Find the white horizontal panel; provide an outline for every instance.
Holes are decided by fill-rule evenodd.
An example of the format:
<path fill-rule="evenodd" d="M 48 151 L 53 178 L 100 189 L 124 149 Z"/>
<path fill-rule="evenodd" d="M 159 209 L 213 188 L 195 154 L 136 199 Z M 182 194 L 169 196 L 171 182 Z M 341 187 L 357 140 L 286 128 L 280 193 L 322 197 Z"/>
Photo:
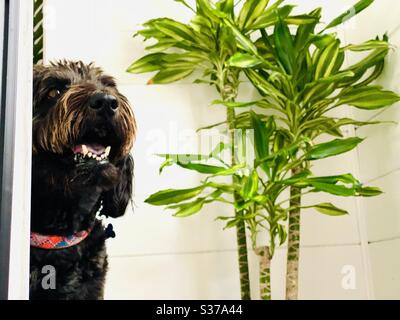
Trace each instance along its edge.
<path fill-rule="evenodd" d="M 367 233 L 369 241 L 377 241 L 389 238 L 400 236 L 400 218 L 399 214 L 400 210 L 400 194 L 398 186 L 398 182 L 400 178 L 400 171 L 397 171 L 373 182 L 373 185 L 381 188 L 384 193 L 382 195 L 375 197 L 362 199 L 360 209 L 362 213 L 366 218 Z"/>
<path fill-rule="evenodd" d="M 240 294 L 237 263 L 235 252 L 214 252 L 212 253 L 176 255 L 163 255 L 136 257 L 119 257 L 110 258 L 110 266 L 106 283 L 106 299 L 238 299 Z M 339 246 L 333 247 L 305 248 L 301 252 L 300 278 L 299 282 L 300 288 L 299 299 L 366 299 L 365 274 L 362 266 L 360 250 L 358 246 Z M 273 299 L 284 299 L 285 255 L 284 250 L 278 250 L 272 264 L 272 283 Z M 252 299 L 259 299 L 258 288 L 258 264 L 257 257 L 251 252 L 250 259 L 252 290 Z"/>
<path fill-rule="evenodd" d="M 168 17 L 185 23 L 189 22 L 193 14 L 190 10 L 181 4 L 174 1 L 147 0 L 139 5 L 137 2 L 129 0 L 118 0 L 118 6 L 114 0 L 96 0 L 96 6 L 94 9 L 94 13 L 96 14 L 99 27 L 105 28 L 109 27 L 108 23 L 103 23 L 108 20 L 114 30 L 129 31 L 135 31 L 140 28 L 143 23 L 151 19 L 162 17 Z M 194 4 L 192 0 L 186 2 L 192 4 Z"/>
<path fill-rule="evenodd" d="M 301 251 L 301 257 L 299 287 L 300 287 L 299 298 L 307 300 L 344 299 L 367 299 L 366 276 L 362 261 L 362 254 L 359 246 L 337 246 L 331 247 L 306 248 Z"/>
<path fill-rule="evenodd" d="M 293 0 L 289 3 L 296 5 L 293 11 L 294 14 L 303 14 L 308 13 L 312 11 L 316 8 L 321 7 L 322 9 L 322 17 L 321 19 L 322 23 L 321 27 L 328 24 L 330 22 L 340 14 L 347 10 L 351 6 L 355 3 L 351 0 L 343 0 L 339 1 L 319 0 L 307 1 L 301 0 Z M 349 22 L 344 28 L 340 28 L 332 29 L 339 32 L 339 37 L 342 31 L 352 27 Z"/>
<path fill-rule="evenodd" d="M 383 124 L 360 128 L 357 132 L 361 136 L 367 138 L 365 142 L 361 144 L 359 148 L 360 162 L 360 172 L 364 182 L 378 177 L 400 167 L 400 162 L 398 158 L 400 143 L 398 137 L 400 133 L 399 125 L 395 124 Z M 400 87 L 397 80 L 400 75 L 400 54 L 398 50 L 390 50 L 385 67 L 384 72 L 377 82 L 377 84 L 381 85 L 386 89 L 392 90 L 396 92 L 400 92 Z M 398 122 L 400 118 L 400 104 L 398 103 L 391 107 L 373 112 L 377 115 L 371 120 L 378 121 L 391 121 Z M 355 111 L 355 117 L 361 119 L 365 120 L 370 118 L 365 111 Z M 400 39 L 400 29 L 391 37 L 390 42 L 394 44 L 399 43 Z"/>
<path fill-rule="evenodd" d="M 56 22 L 50 19 L 51 24 L 47 25 L 48 29 L 62 29 L 66 32 L 68 29 L 72 30 L 80 25 L 86 25 L 93 31 L 97 30 L 100 33 L 107 30 L 122 31 L 131 31 L 132 34 L 138 30 L 142 24 L 148 20 L 160 17 L 168 17 L 179 20 L 183 22 L 188 22 L 192 15 L 191 11 L 178 3 L 155 0 L 148 0 L 138 6 L 138 3 L 130 0 L 118 0 L 118 6 L 113 0 L 88 0 L 84 2 L 77 0 L 46 0 L 46 8 L 51 18 L 56 17 Z M 65 27 L 67 22 L 71 22 L 72 17 L 74 20 L 74 26 Z M 75 10 L 78 6 L 80 10 Z"/>
<path fill-rule="evenodd" d="M 312 164 L 311 170 L 315 176 L 326 176 L 343 174 L 347 173 L 351 173 L 356 177 L 355 159 L 356 161 L 356 151 L 354 150 L 349 152 L 332 157 L 311 162 L 311 166 Z"/>
<path fill-rule="evenodd" d="M 204 253 L 169 255 L 152 255 L 136 257 L 129 256 L 119 257 L 110 257 L 109 262 L 109 270 L 106 283 L 106 299 L 240 299 L 240 293 L 237 256 L 236 251 L 221 251 Z M 273 299 L 284 299 L 285 293 L 284 281 L 285 265 L 285 251 L 278 249 L 272 263 L 272 289 Z M 250 249 L 249 254 L 249 262 L 252 299 L 258 300 L 260 297 L 259 292 L 258 265 L 259 267 L 258 257 Z"/>
<path fill-rule="evenodd" d="M 49 21 L 45 26 L 45 35 L 46 39 L 45 56 L 47 61 L 62 59 L 82 60 L 87 63 L 92 61 L 117 78 L 118 82 L 122 84 L 146 84 L 154 73 L 132 74 L 126 72 L 127 68 L 135 61 L 148 53 L 144 48 L 151 42 L 143 42 L 143 37 L 132 37 L 136 32 L 142 28 L 142 23 L 152 18 L 165 17 L 174 18 L 183 22 L 188 22 L 192 16 L 192 12 L 177 2 L 153 0 L 142 3 L 139 10 L 136 2 L 128 0 L 120 0 L 117 5 L 112 1 L 108 0 L 88 1 L 83 5 L 75 1 L 60 1 L 48 0 L 46 7 L 47 16 Z M 179 82 L 189 84 L 201 76 L 200 72 L 195 74 Z M 72 16 L 74 20 L 74 25 L 69 24 Z M 75 9 L 78 5 L 80 9 L 78 14 Z M 62 43 L 58 39 L 63 39 Z"/>
<path fill-rule="evenodd" d="M 380 1 L 376 1 L 366 10 L 354 18 L 353 28 L 345 29 L 345 36 L 347 43 L 357 44 L 372 39 L 379 35 L 381 38 L 384 33 L 389 32 L 389 43 L 397 47 L 400 39 L 400 34 L 399 30 L 400 24 L 398 18 L 400 11 L 399 6 L 393 6 L 393 1 L 389 0 L 384 0 Z M 376 83 L 390 90 L 399 91 L 399 85 L 397 80 L 400 72 L 398 67 L 399 63 L 399 50 L 390 50 L 386 60 L 385 68 L 381 76 L 377 79 Z M 366 111 L 354 108 L 354 118 L 361 120 L 366 120 L 370 119 L 381 112 L 381 110 Z M 366 56 L 368 52 L 347 52 L 347 63 L 351 65 L 356 63 Z"/>
<path fill-rule="evenodd" d="M 363 127 L 357 130 L 357 135 L 366 139 L 358 146 L 360 174 L 362 181 L 369 181 L 394 170 L 400 168 L 400 161 L 399 157 L 400 149 L 400 141 L 398 138 L 400 134 L 400 126 L 395 123 L 385 123 L 372 126 Z M 379 115 L 373 120 L 380 121 L 391 121 L 398 122 L 400 119 L 400 104 L 397 104 Z"/>
<path fill-rule="evenodd" d="M 385 33 L 394 31 L 400 24 L 398 18 L 400 14 L 400 8 L 394 4 L 393 0 L 380 0 L 374 2 L 371 6 L 351 20 L 350 19 L 349 28 L 345 29 L 346 34 L 346 38 L 349 43 L 357 43 L 372 39 L 374 39 L 377 35 L 381 36 Z"/>
<path fill-rule="evenodd" d="M 214 88 L 205 85 L 187 84 L 183 85 L 179 84 L 171 84 L 167 85 L 154 85 L 150 86 L 142 85 L 120 85 L 119 90 L 126 95 L 133 107 L 139 124 L 139 135 L 147 134 L 148 131 L 155 128 L 170 129 L 171 122 L 177 126 L 176 130 L 183 129 L 191 129 L 195 130 L 200 126 L 205 126 L 217 122 L 226 120 L 226 114 L 225 107 L 218 105 L 211 105 L 212 101 L 219 98 L 218 94 Z M 237 101 L 250 101 L 258 98 L 257 91 L 248 83 L 242 85 Z"/>
<path fill-rule="evenodd" d="M 47 0 L 45 3 L 44 12 L 45 46 L 44 51 L 46 60 L 64 59 L 81 59 L 88 62 L 93 60 L 99 52 L 99 47 L 104 46 L 97 42 L 97 36 L 95 18 L 94 14 L 87 14 L 93 10 L 95 1 L 91 0 L 82 2 L 77 0 L 69 1 L 61 1 Z M 71 22 L 73 18 L 74 23 Z M 75 9 L 79 7 L 79 10 Z"/>
<path fill-rule="evenodd" d="M 223 230 L 224 223 L 214 221 L 218 215 L 232 215 L 228 207 L 214 205 L 210 205 L 194 216 L 183 219 L 172 217 L 171 212 L 164 212 L 162 208 L 142 204 L 136 209 L 133 215 L 129 210 L 124 217 L 112 222 L 117 235 L 116 239 L 109 240 L 108 245 L 109 253 L 113 256 L 118 255 L 135 254 L 169 253 L 232 249 L 236 248 L 236 236 L 235 229 Z"/>
<path fill-rule="evenodd" d="M 114 1 L 105 0 L 87 1 L 83 2 L 75 0 L 71 1 L 47 0 L 46 5 L 46 15 L 48 23 L 45 24 L 45 56 L 47 61 L 62 59 L 82 60 L 86 62 L 94 62 L 112 74 L 121 82 L 145 84 L 151 75 L 147 74 L 141 75 L 134 75 L 124 72 L 132 62 L 145 54 L 145 45 L 142 38 L 132 36 L 141 28 L 141 24 L 150 19 L 165 16 L 178 19 L 184 22 L 189 21 L 192 12 L 173 0 L 169 2 L 154 0 L 141 3 L 139 8 L 137 2 L 128 0 L 119 0 L 117 6 Z"/>
<path fill-rule="evenodd" d="M 105 299 L 216 299 L 240 299 L 240 287 L 237 262 L 235 252 L 222 252 L 221 253 L 186 255 L 168 255 L 134 258 L 127 257 L 110 259 L 105 291 Z"/>
<path fill-rule="evenodd" d="M 386 299 L 396 300 L 400 300 L 400 239 L 380 242 L 370 244 L 369 248 L 371 260 L 371 264 L 375 299 L 379 299 L 388 300 Z"/>
<path fill-rule="evenodd" d="M 321 300 L 342 299 L 347 300 L 368 298 L 367 287 L 367 277 L 364 266 L 361 248 L 359 245 L 338 245 L 326 246 L 322 245 L 313 247 L 301 247 L 300 252 L 299 281 L 299 300 Z M 285 300 L 286 253 L 286 248 L 282 247 L 277 249 L 271 266 L 272 278 L 271 282 L 272 288 L 272 295 L 274 300 Z M 253 297 L 258 297 L 258 260 L 252 251 L 249 255 L 251 264 L 252 276 L 252 287 Z"/>
<path fill-rule="evenodd" d="M 381 86 L 386 90 L 391 90 L 398 93 L 400 92 L 400 85 L 398 80 L 400 76 L 400 51 L 395 48 L 390 50 L 386 58 L 385 63 L 385 67 L 381 75 L 374 83 Z M 387 116 L 386 120 L 396 120 L 390 116 L 393 111 L 392 109 L 398 109 L 399 103 L 391 107 L 383 109 L 375 110 L 370 111 L 353 108 L 354 117 L 359 120 L 363 120 L 363 121 L 372 119 L 381 118 L 382 111 Z M 391 45 L 396 47 L 400 42 L 400 28 L 395 33 L 390 35 L 389 42 Z M 360 60 L 355 58 L 359 56 L 357 54 L 353 54 L 352 56 L 353 64 Z"/>
<path fill-rule="evenodd" d="M 335 197 L 335 196 L 323 193 L 317 193 L 305 197 L 303 203 L 305 206 L 329 202 L 340 208 L 348 211 L 348 215 L 336 217 L 325 215 L 313 209 L 303 209 L 301 217 L 301 243 L 303 246 L 322 245 L 349 244 L 357 244 L 360 240 L 358 225 L 358 218 L 356 200 L 351 197 Z"/>

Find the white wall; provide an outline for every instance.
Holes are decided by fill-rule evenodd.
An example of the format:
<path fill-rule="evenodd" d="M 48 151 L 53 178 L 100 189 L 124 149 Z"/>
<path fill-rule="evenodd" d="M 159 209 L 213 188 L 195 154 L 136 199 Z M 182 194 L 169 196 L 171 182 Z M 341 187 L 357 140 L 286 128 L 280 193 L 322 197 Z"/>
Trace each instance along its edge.
<path fill-rule="evenodd" d="M 374 297 L 378 299 L 400 299 L 400 195 L 398 185 L 400 174 L 400 127 L 396 124 L 383 124 L 385 125 L 367 127 L 357 130 L 357 134 L 368 139 L 360 146 L 357 154 L 361 180 L 366 183 L 381 187 L 385 193 L 381 197 L 360 201 L 360 207 L 366 219 L 366 229 L 370 259 Z M 384 73 L 377 82 L 387 88 L 400 93 L 400 52 L 399 48 L 400 40 L 400 22 L 398 18 L 400 14 L 400 7 L 395 5 L 393 1 L 387 0 L 378 0 L 367 14 L 360 17 L 359 23 L 365 26 L 362 33 L 357 31 L 349 32 L 347 41 L 358 42 L 377 34 L 381 35 L 387 31 L 393 48 L 388 57 Z M 387 109 L 367 114 L 360 112 L 356 112 L 356 116 L 371 120 L 400 122 L 400 116 L 399 103 Z"/>
<path fill-rule="evenodd" d="M 146 86 L 149 75 L 131 75 L 124 72 L 130 63 L 144 54 L 144 45 L 141 39 L 131 37 L 143 21 L 165 15 L 186 22 L 192 13 L 174 1 L 152 0 L 139 2 L 128 0 L 63 0 L 47 0 L 46 60 L 63 58 L 80 59 L 87 62 L 94 61 L 118 79 L 120 90 L 131 100 L 139 125 L 139 135 L 134 151 L 136 170 L 135 212 L 128 211 L 125 217 L 113 222 L 118 238 L 109 241 L 110 265 L 105 298 L 114 299 L 239 299 L 239 285 L 235 246 L 235 234 L 233 230 L 222 231 L 223 223 L 213 221 L 217 216 L 230 214 L 229 208 L 219 205 L 212 205 L 198 215 L 185 219 L 174 218 L 160 208 L 147 205 L 143 202 L 148 195 L 162 188 L 195 186 L 202 177 L 171 166 L 160 177 L 157 170 L 161 160 L 152 157 L 151 153 L 180 152 L 193 152 L 198 151 L 191 132 L 198 127 L 224 119 L 224 110 L 220 107 L 210 107 L 208 103 L 217 97 L 213 90 L 204 86 L 191 84 L 191 79 L 167 86 Z M 384 264 L 400 241 L 375 242 L 368 247 L 368 241 L 379 241 L 387 237 L 395 238 L 398 233 L 400 222 L 396 217 L 395 177 L 399 174 L 394 150 L 400 146 L 396 142 L 382 143 L 383 135 L 391 137 L 398 133 L 398 126 L 359 130 L 359 134 L 372 136 L 358 151 L 334 159 L 321 161 L 314 170 L 322 175 L 349 172 L 360 173 L 363 181 L 372 181 L 386 190 L 387 194 L 381 198 L 358 201 L 351 199 L 332 199 L 327 196 L 310 197 L 307 201 L 332 201 L 350 212 L 349 216 L 337 218 L 327 217 L 311 211 L 304 214 L 301 244 L 300 299 L 363 299 L 374 296 L 383 297 L 388 295 L 386 286 L 400 286 L 400 280 L 392 282 L 391 277 L 397 276 L 395 263 Z M 396 10 L 388 1 L 380 0 L 368 12 L 361 15 L 354 22 L 338 32 L 344 41 L 357 41 L 396 27 Z M 273 299 L 284 299 L 285 247 L 278 249 L 273 265 Z M 325 22 L 345 10 L 353 1 L 293 1 L 301 6 L 300 11 L 311 9 L 319 5 L 325 8 Z M 342 269 L 346 266 L 353 268 L 356 276 L 355 289 L 345 289 L 342 285 Z M 252 253 L 250 257 L 254 297 L 258 296 L 256 259 Z M 244 84 L 241 100 L 249 99 L 256 94 L 249 84 Z M 396 109 L 392 108 L 379 116 L 391 120 L 396 120 Z M 385 78 L 394 79 L 394 60 Z M 370 255 L 372 259 L 373 278 L 370 273 Z M 391 297 L 395 297 L 396 291 L 393 287 Z M 380 154 L 386 154 L 385 159 L 379 159 Z M 392 209 L 378 210 L 379 206 Z M 350 128 L 346 134 L 354 134 Z M 392 37 L 394 45 L 398 38 Z M 393 174 L 378 178 L 390 172 Z M 357 162 L 359 156 L 363 161 Z"/>

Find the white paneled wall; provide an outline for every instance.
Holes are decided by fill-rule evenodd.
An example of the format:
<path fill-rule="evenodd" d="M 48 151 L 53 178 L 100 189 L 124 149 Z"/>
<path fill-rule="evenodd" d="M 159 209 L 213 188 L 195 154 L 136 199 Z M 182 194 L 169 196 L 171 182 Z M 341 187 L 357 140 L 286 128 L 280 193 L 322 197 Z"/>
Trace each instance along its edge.
<path fill-rule="evenodd" d="M 211 205 L 202 213 L 186 219 L 176 219 L 160 208 L 147 205 L 143 200 L 150 194 L 162 188 L 195 186 L 202 177 L 175 167 L 167 168 L 161 176 L 157 173 L 160 161 L 152 154 L 170 152 L 196 152 L 198 147 L 193 133 L 194 129 L 224 119 L 224 110 L 220 107 L 208 105 L 216 96 L 215 91 L 205 86 L 191 84 L 191 79 L 167 86 L 146 86 L 149 75 L 132 75 L 125 72 L 130 63 L 144 54 L 144 44 L 140 38 L 131 38 L 141 23 L 151 18 L 166 16 L 179 19 L 184 22 L 189 20 L 191 12 L 172 0 L 149 0 L 140 2 L 128 0 L 46 0 L 46 48 L 45 52 L 47 61 L 64 58 L 95 62 L 117 78 L 120 89 L 132 102 L 139 126 L 138 139 L 134 149 L 136 169 L 135 213 L 129 208 L 124 217 L 113 222 L 118 237 L 109 241 L 110 269 L 107 281 L 106 298 L 113 299 L 224 299 L 239 299 L 238 270 L 235 247 L 235 231 L 222 231 L 223 223 L 213 221 L 217 216 L 230 214 L 229 208 L 222 205 Z M 395 137 L 399 133 L 397 125 L 363 129 L 358 134 L 371 136 L 358 151 L 329 160 L 321 161 L 314 169 L 320 174 L 331 174 L 361 171 L 362 181 L 372 181 L 387 191 L 383 197 L 361 201 L 316 195 L 304 200 L 324 202 L 328 200 L 348 210 L 351 214 L 345 217 L 335 218 L 320 215 L 310 210 L 303 215 L 302 243 L 300 277 L 300 299 L 366 299 L 375 293 L 377 297 L 396 297 L 395 287 L 386 292 L 386 286 L 400 286 L 400 279 L 395 272 L 395 262 L 387 266 L 382 259 L 393 259 L 395 247 L 400 248 L 400 241 L 381 242 L 368 246 L 367 241 L 381 241 L 387 238 L 395 238 L 399 233 L 400 219 L 396 218 L 396 208 L 400 206 L 395 187 L 397 173 L 396 152 L 400 146 Z M 344 40 L 359 41 L 396 28 L 396 10 L 390 1 L 379 0 L 372 9 L 338 32 Z M 317 6 L 325 7 L 325 21 L 329 21 L 355 1 L 296 1 L 299 11 L 311 10 Z M 272 286 L 275 299 L 284 299 L 285 247 L 278 249 L 272 268 L 273 272 Z M 257 297 L 257 260 L 251 252 L 250 259 L 254 297 Z M 344 273 L 349 269 L 356 274 L 354 286 L 343 285 Z M 384 80 L 395 90 L 396 71 L 389 67 Z M 249 84 L 242 87 L 241 100 L 251 99 L 256 94 Z M 395 120 L 400 117 L 397 109 L 393 108 L 378 116 L 384 119 Z M 397 54 L 392 53 L 390 65 L 396 60 Z M 372 260 L 373 278 L 370 273 L 370 256 Z"/>
<path fill-rule="evenodd" d="M 370 260 L 371 275 L 374 295 L 375 299 L 400 299 L 400 293 L 400 196 L 398 184 L 400 180 L 400 126 L 396 123 L 367 127 L 357 130 L 357 134 L 362 137 L 368 137 L 358 150 L 358 159 L 361 181 L 380 187 L 385 193 L 380 197 L 369 199 L 363 199 L 359 205 L 366 220 L 366 227 Z M 393 47 L 388 57 L 384 73 L 376 83 L 400 93 L 400 52 L 399 48 L 400 42 L 400 7 L 395 5 L 393 1 L 387 0 L 378 0 L 373 6 L 367 15 L 361 16 L 359 22 L 366 28 L 361 32 L 348 32 L 348 40 L 354 42 L 365 40 L 377 34 L 381 35 L 388 31 L 389 40 Z M 390 108 L 370 114 L 354 113 L 358 116 L 373 120 L 400 122 L 400 104 L 396 104 Z"/>

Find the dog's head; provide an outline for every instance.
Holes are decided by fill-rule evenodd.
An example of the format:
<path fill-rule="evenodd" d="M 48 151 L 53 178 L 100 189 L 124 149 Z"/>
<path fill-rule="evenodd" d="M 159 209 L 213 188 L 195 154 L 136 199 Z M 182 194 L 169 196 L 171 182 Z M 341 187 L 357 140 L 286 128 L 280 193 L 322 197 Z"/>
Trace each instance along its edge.
<path fill-rule="evenodd" d="M 90 161 L 98 161 L 99 163 L 116 162 L 127 156 L 134 142 L 136 129 L 135 118 L 127 100 L 118 90 L 113 78 L 103 73 L 101 69 L 93 65 L 80 62 L 61 61 L 47 66 L 38 66 L 34 67 L 33 88 L 33 155 L 43 152 L 55 154 L 63 159 L 80 163 Z"/>
<path fill-rule="evenodd" d="M 46 66 L 35 66 L 33 74 L 33 149 L 34 163 L 44 163 L 46 170 L 43 176 L 39 176 L 40 181 L 48 180 L 49 185 L 57 184 L 72 197 L 79 198 L 82 189 L 93 188 L 101 192 L 104 205 L 104 213 L 115 218 L 124 214 L 126 207 L 132 196 L 133 160 L 129 154 L 135 138 L 136 126 L 134 115 L 126 98 L 118 91 L 114 79 L 92 64 L 85 64 L 81 62 L 60 61 Z M 65 178 L 61 179 L 55 178 L 61 170 Z M 83 207 L 92 210 L 91 204 L 84 203 Z M 49 167 L 53 168 L 54 177 L 48 172 Z"/>

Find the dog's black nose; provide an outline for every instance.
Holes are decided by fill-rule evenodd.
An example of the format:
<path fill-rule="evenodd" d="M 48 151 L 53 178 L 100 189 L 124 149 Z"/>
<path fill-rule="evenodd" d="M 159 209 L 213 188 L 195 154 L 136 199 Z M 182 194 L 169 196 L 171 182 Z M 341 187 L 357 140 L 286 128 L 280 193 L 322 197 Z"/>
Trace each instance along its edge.
<path fill-rule="evenodd" d="M 98 112 L 102 112 L 107 114 L 111 116 L 114 115 L 118 108 L 118 103 L 116 97 L 112 95 L 104 93 L 95 93 L 90 99 L 89 103 L 91 108 L 97 111 Z"/>

